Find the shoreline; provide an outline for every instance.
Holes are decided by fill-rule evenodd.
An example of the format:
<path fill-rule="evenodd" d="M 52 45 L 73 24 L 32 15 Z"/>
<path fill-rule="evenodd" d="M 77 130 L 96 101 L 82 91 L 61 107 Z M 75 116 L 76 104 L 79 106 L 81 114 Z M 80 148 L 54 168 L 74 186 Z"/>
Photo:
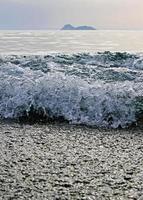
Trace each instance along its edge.
<path fill-rule="evenodd" d="M 71 125 L 63 123 L 57 124 L 35 124 L 31 125 L 25 124 L 20 124 L 13 122 L 0 122 L 0 146 L 1 150 L 0 159 L 0 192 L 2 199 L 6 200 L 9 199 L 48 199 L 52 200 L 59 199 L 67 199 L 71 200 L 80 199 L 95 199 L 132 200 L 139 199 L 143 194 L 143 175 L 142 166 L 143 160 L 142 156 L 143 148 L 143 127 L 138 127 L 126 129 L 118 129 L 114 130 L 94 128 L 83 126 Z"/>

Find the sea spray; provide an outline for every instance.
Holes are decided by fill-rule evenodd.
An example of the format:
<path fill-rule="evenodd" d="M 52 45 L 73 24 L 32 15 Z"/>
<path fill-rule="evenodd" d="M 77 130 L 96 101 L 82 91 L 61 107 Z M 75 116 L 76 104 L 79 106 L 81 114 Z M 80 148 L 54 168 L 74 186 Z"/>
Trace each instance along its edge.
<path fill-rule="evenodd" d="M 106 53 L 90 54 L 79 54 L 67 55 L 61 54 L 42 56 L 38 55 L 34 56 L 1 56 L 0 61 L 0 117 L 3 119 L 16 119 L 28 116 L 30 120 L 33 115 L 42 120 L 53 119 L 62 119 L 66 120 L 70 123 L 91 125 L 101 127 L 110 127 L 114 128 L 121 127 L 126 127 L 134 123 L 137 123 L 138 119 L 142 117 L 143 109 L 143 88 L 142 84 L 143 78 L 143 59 L 141 55 L 133 55 L 125 53 L 118 53 L 104 52 Z"/>

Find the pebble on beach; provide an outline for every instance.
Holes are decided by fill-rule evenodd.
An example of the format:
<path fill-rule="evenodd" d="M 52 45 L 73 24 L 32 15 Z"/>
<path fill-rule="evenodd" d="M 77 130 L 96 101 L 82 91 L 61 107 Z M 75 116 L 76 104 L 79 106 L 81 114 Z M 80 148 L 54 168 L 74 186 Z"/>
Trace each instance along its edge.
<path fill-rule="evenodd" d="M 0 199 L 5 200 L 27 199 L 54 200 L 62 199 L 63 200 L 103 200 L 143 200 L 143 140 L 142 129 L 137 128 L 125 130 L 103 130 L 79 126 L 75 126 L 64 124 L 36 125 L 26 125 L 1 123 L 0 128 Z"/>

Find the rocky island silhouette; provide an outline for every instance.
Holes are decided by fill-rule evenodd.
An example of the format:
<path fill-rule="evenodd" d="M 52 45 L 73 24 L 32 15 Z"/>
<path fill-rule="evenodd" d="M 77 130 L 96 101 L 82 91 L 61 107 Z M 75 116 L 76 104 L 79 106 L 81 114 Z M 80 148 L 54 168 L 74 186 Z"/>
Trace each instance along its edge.
<path fill-rule="evenodd" d="M 67 24 L 63 26 L 61 30 L 96 30 L 94 27 L 90 26 L 80 26 L 74 27 L 74 26 L 70 24 Z"/>

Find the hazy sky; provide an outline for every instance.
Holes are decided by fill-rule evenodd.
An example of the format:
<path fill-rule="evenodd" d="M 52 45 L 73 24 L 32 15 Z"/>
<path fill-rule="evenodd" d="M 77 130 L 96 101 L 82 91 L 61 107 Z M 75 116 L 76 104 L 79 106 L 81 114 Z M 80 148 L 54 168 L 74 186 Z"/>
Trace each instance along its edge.
<path fill-rule="evenodd" d="M 61 28 L 64 24 L 69 23 L 76 25 L 92 25 L 100 29 L 143 29 L 143 0 L 0 0 L 0 29 L 56 29 Z"/>

